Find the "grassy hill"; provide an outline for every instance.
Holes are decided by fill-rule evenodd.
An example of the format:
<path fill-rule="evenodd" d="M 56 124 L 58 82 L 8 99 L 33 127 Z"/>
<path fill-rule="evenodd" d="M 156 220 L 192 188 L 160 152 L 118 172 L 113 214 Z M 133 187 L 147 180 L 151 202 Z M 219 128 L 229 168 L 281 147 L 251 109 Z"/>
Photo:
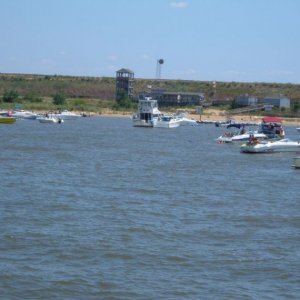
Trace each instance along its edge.
<path fill-rule="evenodd" d="M 50 106 L 49 109 L 55 109 L 51 102 L 52 96 L 57 93 L 64 93 L 68 100 L 68 108 L 83 110 L 89 108 L 89 110 L 99 110 L 113 105 L 115 96 L 115 78 L 107 77 L 85 77 L 73 76 L 17 74 L 0 74 L 0 97 L 8 90 L 16 90 L 21 97 L 20 103 L 24 104 L 27 100 L 27 106 L 32 109 L 45 107 L 45 105 Z M 217 82 L 216 93 L 216 99 L 231 103 L 235 96 L 247 94 L 262 98 L 266 96 L 278 95 L 282 94 L 288 97 L 293 101 L 300 101 L 300 84 L 262 83 L 255 82 L 251 83 L 231 82 Z M 139 92 L 146 90 L 147 86 L 151 85 L 153 89 L 158 88 L 164 89 L 170 92 L 200 92 L 204 93 L 208 101 L 213 99 L 214 93 L 212 82 L 208 81 L 174 80 L 168 80 L 162 79 L 158 80 L 152 79 L 143 79 L 135 78 L 134 93 L 137 96 Z M 2 108 L 5 103 L 1 103 Z"/>

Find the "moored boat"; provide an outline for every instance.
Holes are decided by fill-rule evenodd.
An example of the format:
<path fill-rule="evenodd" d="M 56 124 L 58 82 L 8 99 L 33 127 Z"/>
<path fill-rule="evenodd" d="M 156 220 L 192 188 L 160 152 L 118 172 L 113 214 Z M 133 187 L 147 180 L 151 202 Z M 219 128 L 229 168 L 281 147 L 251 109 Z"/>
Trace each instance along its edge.
<path fill-rule="evenodd" d="M 33 112 L 22 110 L 15 110 L 11 112 L 11 116 L 16 118 L 19 119 L 28 119 L 33 120 L 37 118 L 38 116 L 38 114 Z"/>
<path fill-rule="evenodd" d="M 60 118 L 57 118 L 49 116 L 40 116 L 42 117 L 38 117 L 37 120 L 41 123 L 56 123 L 60 124 L 64 122 L 64 120 Z"/>
<path fill-rule="evenodd" d="M 158 121 L 158 117 L 162 115 L 158 108 L 157 100 L 150 98 L 152 97 L 147 97 L 146 99 L 140 100 L 139 100 L 137 113 L 132 117 L 133 122 L 133 126 L 138 127 L 154 127 Z"/>
<path fill-rule="evenodd" d="M 71 112 L 67 110 L 62 110 L 64 111 L 61 111 L 57 113 L 48 113 L 49 118 L 50 117 L 57 118 L 57 119 L 59 118 L 63 120 L 72 120 L 70 119 L 74 120 L 78 118 L 79 117 L 81 117 L 82 116 L 75 113 Z"/>
<path fill-rule="evenodd" d="M 16 122 L 16 118 L 15 117 L 11 117 L 7 116 L 8 117 L 2 116 L 0 116 L 0 124 L 14 124 Z"/>
<path fill-rule="evenodd" d="M 158 117 L 158 119 L 156 123 L 155 122 L 154 127 L 161 128 L 175 128 L 180 126 L 182 120 L 179 118 L 173 116 L 163 115 L 165 116 Z"/>
<path fill-rule="evenodd" d="M 283 128 L 282 121 L 282 119 L 278 117 L 264 117 L 259 127 L 258 132 L 261 133 L 265 134 L 268 138 L 273 139 L 283 139 L 285 136 L 285 132 Z"/>
<path fill-rule="evenodd" d="M 241 152 L 248 153 L 263 153 L 284 152 L 295 152 L 300 151 L 300 142 L 289 140 L 291 139 L 283 139 L 275 141 L 258 141 L 254 139 L 249 139 L 251 140 L 247 143 L 241 145 Z"/>
<path fill-rule="evenodd" d="M 228 128 L 237 128 L 241 129 L 237 131 L 233 131 L 225 132 L 215 140 L 219 143 L 242 143 L 249 140 L 250 137 L 253 137 L 259 139 L 257 140 L 262 140 L 267 138 L 266 134 L 260 133 L 256 130 L 246 130 L 244 125 L 238 124 L 231 124 L 226 127 Z"/>

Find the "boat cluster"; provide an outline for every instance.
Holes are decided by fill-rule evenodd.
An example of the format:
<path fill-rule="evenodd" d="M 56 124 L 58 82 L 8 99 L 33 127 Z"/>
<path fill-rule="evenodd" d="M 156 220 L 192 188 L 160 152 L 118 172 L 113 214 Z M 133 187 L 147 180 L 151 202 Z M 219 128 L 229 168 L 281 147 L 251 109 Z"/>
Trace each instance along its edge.
<path fill-rule="evenodd" d="M 277 117 L 264 117 L 261 122 L 255 130 L 246 130 L 245 125 L 233 123 L 227 125 L 227 128 L 234 128 L 239 130 L 233 131 L 229 131 L 224 133 L 215 140 L 219 143 L 235 143 L 240 144 L 240 149 L 242 153 L 263 153 L 286 152 L 300 152 L 300 141 L 294 141 L 290 139 L 285 137 L 285 132 L 282 125 L 282 119 Z M 300 168 L 300 156 L 294 157 L 294 168 Z"/>
<path fill-rule="evenodd" d="M 12 124 L 16 122 L 17 119 L 33 120 L 37 120 L 41 123 L 53 123 L 60 124 L 67 120 L 71 119 L 75 119 L 81 115 L 79 115 L 66 110 L 61 111 L 57 112 L 50 112 L 43 114 L 36 113 L 28 111 L 22 110 L 15 110 L 13 111 L 0 111 L 0 123 L 8 124 Z"/>
<path fill-rule="evenodd" d="M 229 131 L 224 133 L 215 140 L 219 143 L 236 143 L 240 144 L 240 150 L 244 153 L 259 153 L 282 152 L 300 152 L 300 142 L 285 138 L 285 132 L 282 125 L 282 119 L 277 117 L 263 117 L 261 123 L 236 123 L 232 120 L 225 122 L 215 122 L 216 127 L 226 127 Z M 182 124 L 197 124 L 198 122 L 187 118 L 185 114 L 166 115 L 159 112 L 157 100 L 150 98 L 139 100 L 138 110 L 132 118 L 133 122 L 133 126 L 140 127 L 149 127 L 172 128 L 180 126 Z M 256 126 L 256 129 L 252 130 L 246 130 L 246 126 Z M 295 166 L 300 165 L 300 156 L 298 165 L 297 162 L 297 158 L 295 158 Z M 296 129 L 300 132 L 300 127 Z"/>

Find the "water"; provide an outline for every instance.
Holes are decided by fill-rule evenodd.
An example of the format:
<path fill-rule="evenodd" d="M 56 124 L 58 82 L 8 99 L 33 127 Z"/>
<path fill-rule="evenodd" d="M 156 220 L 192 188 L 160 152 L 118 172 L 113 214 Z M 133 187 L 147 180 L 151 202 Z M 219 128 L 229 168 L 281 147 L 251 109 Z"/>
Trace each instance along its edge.
<path fill-rule="evenodd" d="M 1 182 L 0 219 L 0 299 L 300 299 L 300 207 L 299 192 L 300 172 L 291 167 L 294 154 L 242 154 L 236 145 L 215 144 L 214 140 L 222 131 L 212 125 L 171 129 L 133 128 L 130 119 L 101 118 L 83 118 L 60 125 L 43 124 L 33 121 L 19 121 L 13 126 L 1 125 L 0 178 Z M 287 136 L 294 139 L 300 137 L 294 127 L 286 127 Z"/>

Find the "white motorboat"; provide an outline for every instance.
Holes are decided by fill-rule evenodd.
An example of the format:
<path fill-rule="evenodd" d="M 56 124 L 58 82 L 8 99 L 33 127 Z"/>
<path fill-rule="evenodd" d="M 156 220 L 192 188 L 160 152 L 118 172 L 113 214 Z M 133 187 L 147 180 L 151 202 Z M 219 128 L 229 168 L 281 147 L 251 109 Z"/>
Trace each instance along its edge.
<path fill-rule="evenodd" d="M 142 100 L 139 100 L 137 113 L 132 117 L 133 122 L 133 126 L 138 127 L 154 127 L 158 121 L 158 117 L 162 115 L 158 108 L 157 100 L 152 99 L 151 97 L 148 97 Z"/>
<path fill-rule="evenodd" d="M 233 131 L 225 132 L 215 140 L 219 143 L 241 143 L 249 140 L 250 137 L 254 137 L 260 140 L 266 139 L 267 137 L 265 134 L 261 133 L 256 130 L 252 130 L 246 131 L 245 126 L 246 125 L 236 124 L 231 124 L 226 127 L 228 128 L 237 128 L 241 129 L 237 131 Z"/>
<path fill-rule="evenodd" d="M 296 129 L 300 134 L 300 127 L 297 127 Z"/>
<path fill-rule="evenodd" d="M 216 140 L 218 143 L 242 143 L 249 140 L 249 139 L 252 135 L 253 137 L 258 139 L 261 140 L 267 139 L 267 137 L 265 134 L 257 132 L 258 131 L 248 131 L 244 133 L 225 133 L 218 137 Z"/>
<path fill-rule="evenodd" d="M 186 112 L 178 112 L 173 115 L 176 118 L 180 119 L 180 125 L 183 126 L 191 126 L 198 125 L 198 122 L 196 120 L 188 118 L 188 113 Z"/>
<path fill-rule="evenodd" d="M 178 117 L 180 118 L 180 125 L 189 126 L 187 125 L 195 126 L 193 125 L 198 125 L 199 123 L 195 120 L 184 117 L 180 117 L 182 118 Z"/>
<path fill-rule="evenodd" d="M 57 113 L 48 113 L 48 116 L 51 117 L 55 118 L 59 118 L 63 120 L 77 119 L 77 118 L 82 116 L 75 113 L 71 112 L 67 110 L 62 110 L 64 111 L 61 111 Z"/>
<path fill-rule="evenodd" d="M 63 119 L 49 116 L 40 116 L 42 117 L 38 117 L 37 120 L 41 123 L 56 123 L 60 124 L 64 122 L 64 120 Z"/>
<path fill-rule="evenodd" d="M 257 139 L 262 140 L 267 139 L 267 137 L 264 133 L 260 133 L 256 131 L 249 131 L 243 134 L 239 134 L 232 137 L 232 142 L 236 142 L 236 143 L 248 141 L 251 136 Z"/>
<path fill-rule="evenodd" d="M 175 128 L 180 126 L 182 119 L 174 116 L 163 115 L 165 116 L 160 116 L 157 121 L 154 125 L 154 127 L 161 128 Z"/>
<path fill-rule="evenodd" d="M 35 119 L 39 116 L 37 115 L 39 114 L 31 112 L 23 110 L 14 110 L 13 112 L 12 110 L 11 116 L 18 119 Z"/>
<path fill-rule="evenodd" d="M 289 140 L 291 139 L 280 139 L 282 140 L 272 141 L 260 141 L 251 140 L 247 143 L 241 145 L 241 152 L 248 153 L 263 153 L 284 152 L 295 152 L 300 151 L 300 142 Z"/>

